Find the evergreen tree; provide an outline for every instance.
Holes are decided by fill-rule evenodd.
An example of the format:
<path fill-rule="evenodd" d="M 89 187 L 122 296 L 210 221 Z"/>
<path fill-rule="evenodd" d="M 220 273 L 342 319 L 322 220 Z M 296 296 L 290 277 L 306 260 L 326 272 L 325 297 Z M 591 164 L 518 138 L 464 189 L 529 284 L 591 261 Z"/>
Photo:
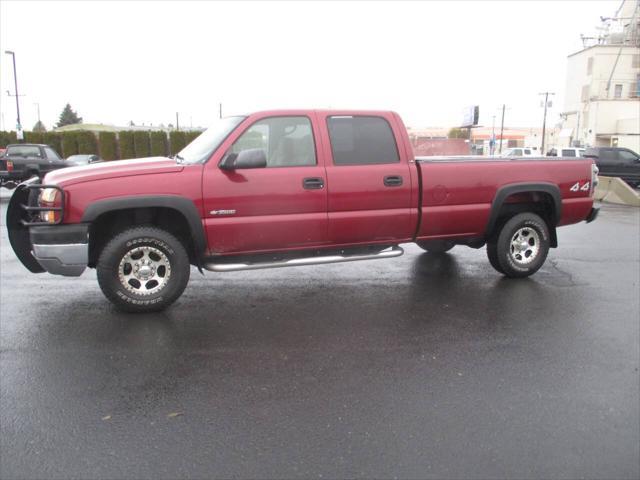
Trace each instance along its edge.
<path fill-rule="evenodd" d="M 32 131 L 35 132 L 46 132 L 46 127 L 40 120 L 36 122 L 37 123 L 33 126 Z"/>
<path fill-rule="evenodd" d="M 79 117 L 76 112 L 72 110 L 71 106 L 67 103 L 60 115 L 57 127 L 61 127 L 67 125 L 82 123 L 82 117 Z"/>

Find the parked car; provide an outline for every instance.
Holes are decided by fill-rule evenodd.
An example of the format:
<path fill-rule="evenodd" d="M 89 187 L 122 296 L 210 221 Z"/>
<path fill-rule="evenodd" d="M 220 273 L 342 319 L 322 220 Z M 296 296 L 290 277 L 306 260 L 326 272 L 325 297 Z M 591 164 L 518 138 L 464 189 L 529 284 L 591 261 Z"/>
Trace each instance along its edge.
<path fill-rule="evenodd" d="M 505 151 L 500 155 L 503 157 L 524 157 L 522 156 L 532 157 L 539 156 L 538 152 L 532 148 L 526 147 L 513 147 L 515 148 L 510 148 Z"/>
<path fill-rule="evenodd" d="M 398 114 L 386 111 L 289 110 L 264 112 L 222 119 L 173 157 L 106 162 L 87 168 L 61 170 L 47 174 L 42 185 L 34 179 L 19 186 L 9 203 L 6 223 L 12 248 L 28 270 L 71 276 L 80 276 L 87 266 L 97 269 L 98 282 L 105 296 L 123 310 L 137 312 L 159 311 L 175 301 L 187 286 L 191 265 L 214 272 L 223 272 L 389 258 L 403 255 L 402 243 L 414 242 L 426 251 L 441 254 L 460 244 L 479 249 L 486 244 L 489 263 L 506 277 L 526 277 L 536 272 L 544 263 L 549 249 L 557 246 L 556 227 L 595 219 L 598 211 L 593 205 L 593 189 L 598 176 L 592 159 L 518 159 L 487 157 L 415 157 L 404 125 Z"/>
<path fill-rule="evenodd" d="M 48 145 L 36 144 L 12 144 L 7 146 L 5 153 L 0 159 L 0 185 L 9 188 L 14 188 L 17 184 L 34 176 L 41 178 L 47 173 L 57 169 L 66 167 L 67 165 L 53 148 Z"/>
<path fill-rule="evenodd" d="M 595 160 L 600 172 L 603 176 L 618 177 L 624 180 L 632 187 L 640 187 L 640 156 L 635 152 L 627 148 L 611 147 L 593 147 L 586 149 L 584 156 Z"/>
<path fill-rule="evenodd" d="M 79 154 L 75 155 L 71 155 L 64 161 L 70 166 L 79 166 L 102 162 L 102 159 L 98 155 L 90 154 L 92 155 L 86 154 Z"/>
<path fill-rule="evenodd" d="M 565 147 L 567 148 L 552 148 L 547 154 L 547 156 L 568 157 L 584 157 L 585 148 Z"/>

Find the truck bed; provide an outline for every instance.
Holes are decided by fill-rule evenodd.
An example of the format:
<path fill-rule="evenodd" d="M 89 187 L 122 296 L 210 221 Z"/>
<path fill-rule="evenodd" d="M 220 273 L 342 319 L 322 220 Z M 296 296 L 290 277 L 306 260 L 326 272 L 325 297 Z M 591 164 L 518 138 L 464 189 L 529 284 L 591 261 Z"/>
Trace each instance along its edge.
<path fill-rule="evenodd" d="M 521 185 L 523 190 L 538 191 L 540 196 L 549 195 L 556 187 L 560 196 L 561 210 L 557 225 L 574 223 L 586 218 L 592 206 L 591 189 L 591 170 L 593 162 L 588 159 L 563 159 L 544 157 L 518 158 L 505 158 L 466 156 L 462 157 L 416 157 L 415 159 L 421 181 L 420 224 L 417 235 L 418 239 L 482 237 L 489 223 L 493 205 L 500 191 L 509 188 L 504 199 L 508 203 L 526 202 L 531 200 L 531 193 L 520 195 L 514 185 Z"/>

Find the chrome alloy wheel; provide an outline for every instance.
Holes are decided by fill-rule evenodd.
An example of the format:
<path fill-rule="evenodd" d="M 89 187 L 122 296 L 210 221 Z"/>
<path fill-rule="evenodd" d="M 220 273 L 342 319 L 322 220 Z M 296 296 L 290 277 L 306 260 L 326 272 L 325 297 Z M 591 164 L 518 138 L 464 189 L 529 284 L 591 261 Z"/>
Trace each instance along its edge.
<path fill-rule="evenodd" d="M 529 227 L 524 227 L 517 230 L 513 236 L 510 243 L 510 254 L 515 263 L 521 265 L 526 265 L 531 263 L 537 256 L 540 250 L 540 236 L 535 230 Z"/>
<path fill-rule="evenodd" d="M 171 267 L 170 262 L 166 255 L 160 250 L 156 248 L 148 246 L 140 246 L 132 249 L 126 253 L 120 262 L 118 269 L 119 280 L 124 288 L 128 291 L 135 294 L 144 296 L 155 294 L 166 286 L 171 275 Z"/>

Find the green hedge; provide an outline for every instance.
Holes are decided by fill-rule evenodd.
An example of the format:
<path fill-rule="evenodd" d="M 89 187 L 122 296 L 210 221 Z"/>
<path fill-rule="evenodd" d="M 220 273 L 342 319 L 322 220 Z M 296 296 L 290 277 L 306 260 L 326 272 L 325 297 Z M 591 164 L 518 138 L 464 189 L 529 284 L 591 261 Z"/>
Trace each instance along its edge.
<path fill-rule="evenodd" d="M 186 143 L 186 137 L 185 132 L 181 131 L 171 131 L 169 136 L 170 148 L 170 153 L 173 155 L 177 153 L 185 147 Z"/>
<path fill-rule="evenodd" d="M 77 132 L 77 136 L 76 136 L 79 154 L 98 154 L 98 145 L 96 135 L 92 132 L 85 131 Z"/>
<path fill-rule="evenodd" d="M 89 131 L 59 132 L 25 132 L 25 142 L 47 144 L 65 158 L 75 154 L 99 154 L 105 160 L 140 158 L 151 156 L 164 156 L 177 153 L 202 133 L 200 132 L 170 131 L 168 139 L 165 131 L 123 131 L 118 133 L 110 132 L 101 132 L 97 134 Z M 17 143 L 16 131 L 0 131 L 0 148 L 4 148 L 9 144 Z"/>
<path fill-rule="evenodd" d="M 45 132 L 44 134 L 43 143 L 50 145 L 58 154 L 62 156 L 62 139 L 60 134 L 55 132 Z"/>
<path fill-rule="evenodd" d="M 98 140 L 100 153 L 101 158 L 105 160 L 114 160 L 118 158 L 117 153 L 117 140 L 115 132 L 100 132 L 98 136 Z"/>
<path fill-rule="evenodd" d="M 134 144 L 135 154 L 136 158 L 142 158 L 150 156 L 150 144 L 149 131 L 134 131 Z"/>
<path fill-rule="evenodd" d="M 46 143 L 45 140 L 44 132 L 24 132 L 24 136 L 25 142 L 30 143 L 42 144 Z"/>
<path fill-rule="evenodd" d="M 1 132 L 0 133 L 0 148 L 5 148 L 7 145 L 12 144 L 17 142 L 16 133 L 15 131 L 3 131 Z"/>
<path fill-rule="evenodd" d="M 78 154 L 77 132 L 64 132 L 61 134 L 62 138 L 62 152 L 59 152 L 66 158 L 72 155 Z"/>
<path fill-rule="evenodd" d="M 165 132 L 161 131 L 157 131 L 155 132 L 151 132 L 151 156 L 167 156 L 168 152 L 168 147 L 167 136 Z"/>
<path fill-rule="evenodd" d="M 188 131 L 190 132 L 185 132 L 186 141 L 186 145 L 188 145 L 190 143 L 202 133 L 203 132 L 193 131 Z"/>
<path fill-rule="evenodd" d="M 119 158 L 122 159 L 131 159 L 136 157 L 134 146 L 134 131 L 123 131 L 118 134 L 119 140 L 120 153 Z"/>

